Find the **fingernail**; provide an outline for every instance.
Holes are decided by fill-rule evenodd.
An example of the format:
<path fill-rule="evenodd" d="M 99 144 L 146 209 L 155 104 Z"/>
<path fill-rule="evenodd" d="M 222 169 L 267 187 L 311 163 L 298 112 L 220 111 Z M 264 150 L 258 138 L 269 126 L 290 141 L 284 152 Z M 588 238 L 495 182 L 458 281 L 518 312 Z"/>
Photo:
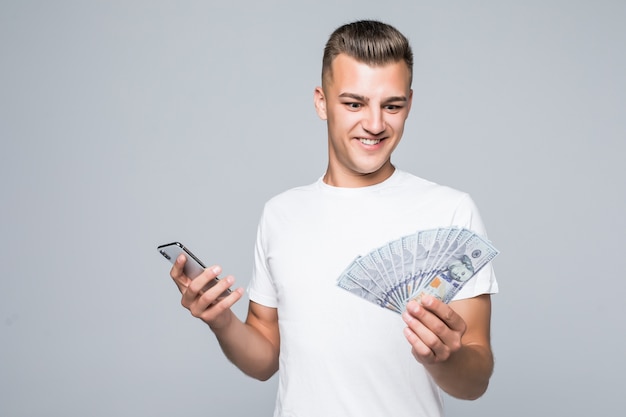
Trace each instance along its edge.
<path fill-rule="evenodd" d="M 408 324 L 415 319 L 406 311 L 405 310 L 402 314 L 402 317 L 404 321 Z"/>
<path fill-rule="evenodd" d="M 410 313 L 417 314 L 420 312 L 421 305 L 420 304 L 416 302 L 417 303 L 412 304 L 410 310 L 408 309 L 406 309 L 412 312 Z"/>
<path fill-rule="evenodd" d="M 215 275 L 219 275 L 221 272 L 221 267 L 216 265 L 217 266 L 212 267 L 212 270 Z"/>
<path fill-rule="evenodd" d="M 228 284 L 231 285 L 235 282 L 233 281 L 235 281 L 233 276 L 228 276 L 225 278 Z"/>

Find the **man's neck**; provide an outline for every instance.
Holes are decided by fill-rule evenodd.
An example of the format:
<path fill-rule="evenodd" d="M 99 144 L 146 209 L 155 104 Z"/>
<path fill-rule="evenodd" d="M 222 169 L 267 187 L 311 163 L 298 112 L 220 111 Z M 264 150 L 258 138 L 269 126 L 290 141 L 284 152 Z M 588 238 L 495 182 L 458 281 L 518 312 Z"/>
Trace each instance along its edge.
<path fill-rule="evenodd" d="M 390 163 L 373 172 L 364 174 L 352 172 L 337 172 L 329 167 L 326 172 L 323 178 L 324 183 L 331 186 L 346 188 L 357 188 L 375 185 L 383 182 L 392 176 L 395 171 L 395 167 Z"/>

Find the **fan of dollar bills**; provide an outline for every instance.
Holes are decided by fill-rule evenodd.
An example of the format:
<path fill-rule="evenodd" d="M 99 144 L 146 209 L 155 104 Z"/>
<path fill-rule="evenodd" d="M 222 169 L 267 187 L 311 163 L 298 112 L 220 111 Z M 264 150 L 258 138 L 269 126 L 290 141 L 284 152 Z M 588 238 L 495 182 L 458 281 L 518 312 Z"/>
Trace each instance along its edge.
<path fill-rule="evenodd" d="M 447 227 L 420 231 L 388 243 L 363 256 L 359 256 L 346 268 L 337 281 L 338 286 L 371 302 L 399 313 L 403 311 L 408 301 L 415 299 L 419 301 L 422 295 L 429 294 L 448 304 L 467 281 L 496 256 L 500 252 L 487 240 L 469 229 L 454 227 Z"/>

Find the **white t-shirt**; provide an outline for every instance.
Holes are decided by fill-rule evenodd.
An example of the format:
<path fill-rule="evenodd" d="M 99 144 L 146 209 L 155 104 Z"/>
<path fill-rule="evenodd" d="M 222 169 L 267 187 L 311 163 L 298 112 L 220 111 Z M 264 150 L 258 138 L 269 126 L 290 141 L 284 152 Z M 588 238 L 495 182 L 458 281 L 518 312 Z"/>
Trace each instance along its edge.
<path fill-rule="evenodd" d="M 397 169 L 392 176 L 382 183 L 362 188 L 342 188 L 329 186 L 320 179 L 313 184 L 286 191 L 267 202 L 260 221 L 255 252 L 255 267 L 248 291 L 251 300 L 265 306 L 277 308 L 280 334 L 279 384 L 274 417 L 360 417 L 392 415 L 396 417 L 439 416 L 443 415 L 441 391 L 411 353 L 411 349 L 403 334 L 405 324 L 400 315 L 364 300 L 338 287 L 335 282 L 344 269 L 356 258 L 388 242 L 417 231 L 454 225 L 486 235 L 479 213 L 469 195 L 422 179 Z M 498 291 L 492 267 L 488 264 L 466 283 L 454 299 L 467 298 Z"/>

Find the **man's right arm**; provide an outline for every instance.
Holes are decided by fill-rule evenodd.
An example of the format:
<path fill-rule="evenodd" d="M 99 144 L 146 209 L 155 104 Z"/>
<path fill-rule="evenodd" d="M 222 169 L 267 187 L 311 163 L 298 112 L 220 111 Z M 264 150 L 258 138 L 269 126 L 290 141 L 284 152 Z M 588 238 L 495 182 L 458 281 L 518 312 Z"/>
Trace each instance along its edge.
<path fill-rule="evenodd" d="M 227 358 L 246 374 L 260 380 L 268 380 L 278 369 L 279 343 L 278 318 L 276 309 L 264 306 L 251 301 L 249 305 L 248 317 L 245 323 L 239 320 L 230 309 L 227 310 L 231 317 L 229 326 L 215 328 L 210 325 L 216 336 Z"/>
<path fill-rule="evenodd" d="M 182 305 L 190 311 L 193 316 L 199 318 L 209 325 L 216 336 L 221 347 L 227 358 L 246 374 L 260 380 L 268 380 L 278 369 L 278 361 L 280 340 L 278 326 L 277 309 L 264 306 L 250 301 L 247 319 L 244 323 L 232 312 L 231 307 L 243 296 L 243 289 L 239 288 L 223 299 L 217 299 L 221 294 L 234 283 L 234 278 L 229 275 L 207 290 L 203 290 L 222 270 L 217 266 L 209 267 L 199 276 L 192 280 L 185 276 L 182 271 L 186 259 L 181 255 L 175 262 L 170 274 L 182 294 Z"/>

